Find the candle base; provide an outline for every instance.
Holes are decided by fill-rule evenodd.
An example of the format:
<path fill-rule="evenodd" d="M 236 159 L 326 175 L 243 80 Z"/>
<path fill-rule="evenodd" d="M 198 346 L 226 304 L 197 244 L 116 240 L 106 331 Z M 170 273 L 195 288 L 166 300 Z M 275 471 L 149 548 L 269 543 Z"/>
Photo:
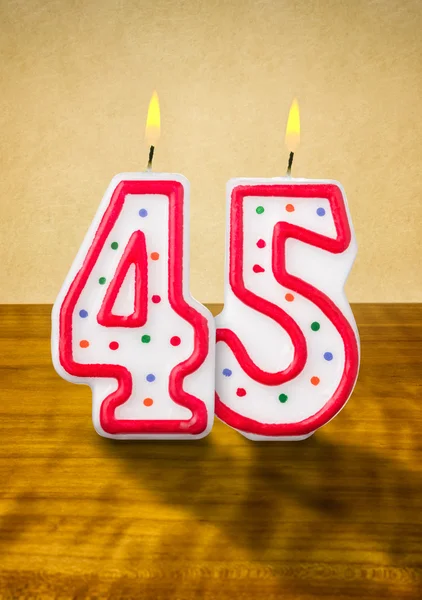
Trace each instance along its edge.
<path fill-rule="evenodd" d="M 245 432 L 239 430 L 235 430 L 248 439 L 252 441 L 264 441 L 264 442 L 268 441 L 275 442 L 273 441 L 288 442 L 293 442 L 302 441 L 312 436 L 316 432 L 314 431 L 306 435 L 298 436 L 276 437 L 257 435 Z"/>

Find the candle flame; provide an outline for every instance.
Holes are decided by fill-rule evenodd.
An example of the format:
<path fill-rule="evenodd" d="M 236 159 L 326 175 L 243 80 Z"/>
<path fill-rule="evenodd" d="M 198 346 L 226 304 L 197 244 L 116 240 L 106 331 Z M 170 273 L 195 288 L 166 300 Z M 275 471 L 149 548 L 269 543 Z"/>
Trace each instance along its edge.
<path fill-rule="evenodd" d="M 300 118 L 299 107 L 296 97 L 292 102 L 289 114 L 286 129 L 285 142 L 289 152 L 295 152 L 299 146 L 300 140 Z"/>
<path fill-rule="evenodd" d="M 149 146 L 155 146 L 158 141 L 160 137 L 160 111 L 159 100 L 157 92 L 154 89 L 149 105 L 145 131 L 145 138 Z"/>

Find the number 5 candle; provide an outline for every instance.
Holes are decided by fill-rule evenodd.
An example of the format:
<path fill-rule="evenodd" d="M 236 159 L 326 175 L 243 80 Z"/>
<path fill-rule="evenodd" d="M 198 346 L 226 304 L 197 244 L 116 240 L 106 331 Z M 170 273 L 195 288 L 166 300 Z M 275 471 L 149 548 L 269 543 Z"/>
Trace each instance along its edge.
<path fill-rule="evenodd" d="M 357 379 L 359 363 L 358 331 L 349 305 L 342 289 L 357 252 L 357 247 L 345 196 L 339 183 L 332 181 L 295 179 L 288 177 L 272 179 L 233 179 L 228 183 L 227 196 L 229 230 L 227 235 L 225 298 L 224 310 L 217 318 L 216 385 L 216 416 L 252 440 L 304 439 L 335 416 L 347 402 Z M 290 147 L 289 176 L 295 148 L 299 140 L 299 113 L 295 101 L 290 111 L 286 139 Z"/>
<path fill-rule="evenodd" d="M 105 437 L 126 438 L 189 439 L 203 437 L 212 428 L 214 409 L 214 362 L 215 342 L 214 327 L 211 314 L 188 294 L 188 245 L 189 183 L 183 176 L 165 173 L 153 173 L 149 170 L 143 173 L 130 173 L 118 175 L 112 180 L 53 308 L 52 347 L 54 365 L 60 375 L 71 382 L 89 384 L 93 393 L 93 420 L 96 431 Z M 152 144 L 159 132 L 159 112 L 158 99 L 155 94 L 151 100 L 147 123 L 147 133 Z M 155 150 L 151 145 L 149 167 Z"/>

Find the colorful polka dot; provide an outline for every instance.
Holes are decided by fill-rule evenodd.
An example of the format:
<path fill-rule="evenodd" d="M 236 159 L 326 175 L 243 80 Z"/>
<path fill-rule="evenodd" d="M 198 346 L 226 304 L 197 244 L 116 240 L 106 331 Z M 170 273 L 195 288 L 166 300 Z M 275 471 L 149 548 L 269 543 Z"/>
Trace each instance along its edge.
<path fill-rule="evenodd" d="M 151 336 L 146 334 L 145 336 L 144 334 L 141 338 L 142 343 L 149 343 L 151 340 Z"/>
<path fill-rule="evenodd" d="M 111 247 L 113 250 L 117 250 L 118 248 L 118 244 L 117 242 L 113 242 L 111 243 Z"/>
<path fill-rule="evenodd" d="M 244 397 L 246 394 L 246 390 L 243 388 L 237 388 L 236 394 L 240 397 Z"/>
<path fill-rule="evenodd" d="M 318 331 L 320 328 L 320 323 L 316 322 L 313 322 L 311 325 L 311 329 L 314 331 Z"/>
<path fill-rule="evenodd" d="M 333 358 L 333 354 L 330 352 L 325 352 L 323 356 L 326 361 L 331 361 Z"/>
<path fill-rule="evenodd" d="M 321 207 L 319 207 L 316 211 L 317 215 L 320 216 L 324 216 L 326 213 L 325 209 Z"/>
<path fill-rule="evenodd" d="M 85 310 L 83 309 L 79 311 L 79 315 L 81 318 L 85 318 L 88 317 L 88 312 Z"/>
<path fill-rule="evenodd" d="M 293 212 L 295 211 L 295 207 L 291 204 L 287 204 L 285 207 L 286 211 L 289 212 Z"/>
<path fill-rule="evenodd" d="M 170 343 L 172 346 L 176 346 L 180 345 L 181 341 L 180 337 L 178 336 L 174 336 L 170 339 Z"/>
<path fill-rule="evenodd" d="M 151 383 L 152 382 L 154 382 L 156 378 L 154 374 L 149 374 L 146 376 L 146 380 Z"/>
<path fill-rule="evenodd" d="M 158 252 L 152 252 L 150 256 L 152 260 L 156 261 L 157 260 L 158 260 L 160 256 Z"/>
<path fill-rule="evenodd" d="M 105 284 L 106 282 L 106 278 L 104 277 L 100 277 L 99 280 L 98 280 L 101 285 Z"/>
<path fill-rule="evenodd" d="M 153 399 L 148 397 L 143 400 L 143 404 L 147 407 L 149 407 L 153 405 Z"/>
<path fill-rule="evenodd" d="M 115 341 L 111 341 L 113 342 L 110 342 L 109 347 L 111 350 L 117 350 L 119 347 L 119 343 Z"/>
<path fill-rule="evenodd" d="M 222 374 L 226 377 L 230 377 L 232 375 L 232 371 L 230 369 L 226 368 L 224 370 L 223 368 Z"/>
<path fill-rule="evenodd" d="M 79 342 L 79 346 L 82 348 L 86 348 L 90 346 L 88 345 L 90 345 L 88 340 L 82 340 Z"/>
<path fill-rule="evenodd" d="M 293 294 L 289 293 L 288 292 L 285 296 L 286 301 L 291 302 L 295 301 L 294 300 L 294 298 Z"/>
<path fill-rule="evenodd" d="M 258 248 L 264 248 L 266 246 L 266 242 L 262 239 L 259 239 L 256 244 Z"/>
<path fill-rule="evenodd" d="M 320 383 L 320 379 L 317 377 L 315 376 L 311 378 L 311 381 L 310 379 L 312 385 L 316 386 Z"/>
<path fill-rule="evenodd" d="M 265 270 L 261 265 L 255 264 L 253 267 L 253 271 L 256 273 L 261 273 L 265 271 Z"/>
<path fill-rule="evenodd" d="M 288 399 L 288 396 L 286 394 L 282 393 L 283 394 L 280 394 L 278 398 L 281 403 L 285 403 Z"/>
<path fill-rule="evenodd" d="M 256 213 L 259 214 L 260 214 L 264 213 L 264 209 L 265 210 L 263 206 L 258 206 L 256 209 Z"/>
<path fill-rule="evenodd" d="M 161 297 L 158 295 L 153 295 L 151 299 L 154 304 L 157 304 L 161 302 Z"/>
<path fill-rule="evenodd" d="M 139 216 L 143 218 L 147 216 L 148 215 L 148 211 L 145 209 L 143 208 L 139 210 Z"/>

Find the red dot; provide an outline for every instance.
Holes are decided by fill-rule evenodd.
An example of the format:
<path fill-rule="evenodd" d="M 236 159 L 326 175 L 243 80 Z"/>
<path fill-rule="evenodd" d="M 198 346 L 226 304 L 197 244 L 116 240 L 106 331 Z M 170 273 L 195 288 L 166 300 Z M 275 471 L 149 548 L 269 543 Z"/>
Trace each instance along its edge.
<path fill-rule="evenodd" d="M 288 292 L 285 296 L 286 301 L 291 302 L 293 302 L 294 298 L 293 294 L 289 293 Z"/>
<path fill-rule="evenodd" d="M 262 239 L 259 239 L 256 244 L 258 248 L 264 248 L 266 246 L 266 242 Z"/>
<path fill-rule="evenodd" d="M 246 390 L 243 388 L 237 388 L 237 390 L 236 392 L 237 396 L 242 397 L 246 395 Z"/>
<path fill-rule="evenodd" d="M 158 304 L 160 301 L 161 303 L 161 297 L 158 295 L 153 295 L 152 298 L 151 297 L 153 303 Z"/>
<path fill-rule="evenodd" d="M 81 340 L 79 344 L 81 348 L 86 348 L 90 346 L 88 345 L 90 345 L 88 340 Z"/>
<path fill-rule="evenodd" d="M 176 346 L 180 345 L 181 341 L 180 337 L 176 336 L 174 336 L 170 339 L 170 343 L 172 346 Z"/>
<path fill-rule="evenodd" d="M 113 342 L 110 342 L 109 347 L 111 350 L 117 350 L 119 347 L 119 343 L 115 341 L 111 341 Z"/>
<path fill-rule="evenodd" d="M 151 256 L 151 259 L 155 261 L 159 259 L 160 256 L 158 252 L 152 252 L 150 256 Z"/>
<path fill-rule="evenodd" d="M 265 269 L 261 266 L 257 264 L 256 263 L 253 267 L 253 271 L 256 273 L 260 273 L 265 271 Z"/>
<path fill-rule="evenodd" d="M 294 212 L 295 210 L 294 206 L 291 204 L 287 204 L 285 207 L 286 211 L 289 212 Z"/>
<path fill-rule="evenodd" d="M 315 376 L 310 379 L 312 380 L 310 380 L 313 385 L 316 386 L 320 383 L 320 379 L 317 377 Z"/>
<path fill-rule="evenodd" d="M 143 400 L 143 404 L 148 407 L 152 406 L 153 402 L 153 399 L 148 397 Z"/>

